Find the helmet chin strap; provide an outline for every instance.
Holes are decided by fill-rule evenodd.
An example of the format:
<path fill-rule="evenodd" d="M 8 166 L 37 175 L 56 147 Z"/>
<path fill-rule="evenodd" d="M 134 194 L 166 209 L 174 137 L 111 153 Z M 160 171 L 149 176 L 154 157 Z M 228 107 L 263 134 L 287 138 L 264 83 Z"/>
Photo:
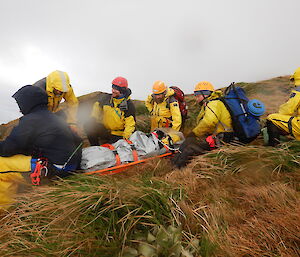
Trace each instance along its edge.
<path fill-rule="evenodd" d="M 205 103 L 205 100 L 212 94 L 206 95 L 205 96 L 201 90 L 201 94 L 203 98 L 199 103 L 201 105 Z"/>
<path fill-rule="evenodd" d="M 116 99 L 120 99 L 125 98 L 124 94 L 120 94 L 120 96 L 119 97 L 115 97 Z"/>

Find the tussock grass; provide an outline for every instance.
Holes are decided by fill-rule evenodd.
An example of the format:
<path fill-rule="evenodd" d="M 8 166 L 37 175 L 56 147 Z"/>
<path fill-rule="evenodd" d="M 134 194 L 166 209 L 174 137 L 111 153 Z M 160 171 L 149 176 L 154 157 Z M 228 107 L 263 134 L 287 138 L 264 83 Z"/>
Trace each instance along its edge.
<path fill-rule="evenodd" d="M 210 251 L 201 256 L 298 256 L 300 247 L 300 215 L 299 208 L 300 204 L 299 193 L 300 177 L 298 159 L 299 142 L 292 142 L 277 148 L 268 148 L 260 146 L 229 146 L 213 152 L 195 158 L 184 171 L 173 171 L 166 176 L 166 180 L 170 183 L 178 183 L 184 187 L 188 196 L 188 203 L 181 207 L 189 218 L 182 225 L 192 233 L 208 243 Z"/>
<path fill-rule="evenodd" d="M 153 181 L 133 180 L 129 181 L 114 179 L 107 177 L 88 176 L 78 175 L 64 181 L 58 181 L 56 186 L 41 188 L 32 193 L 23 195 L 20 199 L 20 203 L 16 210 L 1 220 L 2 228 L 4 232 L 0 237 L 1 242 L 0 253 L 5 254 L 20 252 L 25 255 L 31 253 L 52 254 L 66 257 L 70 254 L 81 254 L 94 256 L 97 252 L 99 257 L 106 252 L 119 252 L 130 238 L 133 231 L 145 232 L 155 225 L 166 225 L 174 224 L 174 217 L 180 215 L 172 203 L 178 201 L 181 196 L 181 192 L 162 181 L 151 180 Z"/>
<path fill-rule="evenodd" d="M 28 256 L 140 256 L 210 256 L 300 256 L 300 202 L 299 197 L 300 183 L 299 162 L 300 142 L 289 142 L 278 148 L 271 148 L 260 146 L 227 146 L 196 158 L 183 170 L 174 169 L 168 159 L 155 160 L 117 175 L 103 177 L 79 175 L 58 182 L 54 185 L 40 188 L 20 196 L 18 205 L 0 221 L 0 256 L 18 255 Z"/>
<path fill-rule="evenodd" d="M 151 132 L 150 131 L 150 118 L 149 114 L 142 114 L 141 116 L 140 114 L 136 122 L 136 130 L 141 131 L 147 133 Z"/>

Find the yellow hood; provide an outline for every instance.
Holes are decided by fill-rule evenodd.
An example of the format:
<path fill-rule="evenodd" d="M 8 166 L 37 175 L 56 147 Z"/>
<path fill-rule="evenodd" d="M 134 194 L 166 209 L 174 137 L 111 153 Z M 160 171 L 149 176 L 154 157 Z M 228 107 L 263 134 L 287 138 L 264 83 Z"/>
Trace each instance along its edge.
<path fill-rule="evenodd" d="M 62 92 L 68 92 L 70 89 L 70 80 L 68 74 L 65 72 L 56 70 L 49 74 L 46 79 L 46 91 L 52 92 L 54 88 Z"/>
<path fill-rule="evenodd" d="M 293 78 L 294 82 L 295 87 L 296 86 L 300 86 L 300 67 L 298 68 L 297 68 L 293 75 L 289 78 L 292 80 Z"/>

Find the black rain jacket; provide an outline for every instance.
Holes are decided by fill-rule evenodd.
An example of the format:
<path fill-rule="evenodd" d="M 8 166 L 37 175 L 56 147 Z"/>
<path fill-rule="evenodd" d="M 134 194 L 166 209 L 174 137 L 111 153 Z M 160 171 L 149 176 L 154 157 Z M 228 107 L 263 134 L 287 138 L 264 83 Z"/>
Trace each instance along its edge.
<path fill-rule="evenodd" d="M 46 92 L 40 88 L 27 85 L 18 90 L 13 96 L 17 102 L 21 112 L 24 116 L 20 118 L 19 124 L 14 128 L 9 136 L 4 141 L 0 142 L 0 156 L 8 157 L 18 154 L 28 155 L 34 158 L 45 157 L 53 164 L 64 165 L 81 142 L 81 139 L 72 133 L 66 122 L 56 115 L 49 111 L 48 112 L 47 105 L 48 101 Z M 73 157 L 67 164 L 78 167 L 81 159 L 81 148 L 76 152 Z"/>

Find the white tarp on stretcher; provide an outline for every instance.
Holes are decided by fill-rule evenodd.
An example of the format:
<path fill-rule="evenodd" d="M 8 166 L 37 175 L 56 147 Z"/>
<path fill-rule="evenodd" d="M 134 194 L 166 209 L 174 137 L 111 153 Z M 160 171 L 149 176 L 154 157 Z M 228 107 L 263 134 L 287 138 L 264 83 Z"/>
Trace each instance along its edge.
<path fill-rule="evenodd" d="M 116 159 L 115 155 L 112 151 L 105 147 L 97 146 L 92 146 L 83 149 L 82 152 L 81 169 L 88 171 L 94 170 L 98 170 L 108 168 L 116 165 Z M 138 154 L 139 160 L 146 157 L 155 156 L 161 154 L 165 151 L 165 147 L 161 149 L 158 139 L 152 134 L 148 135 L 140 131 L 135 131 L 131 136 L 129 140 L 132 142 Z M 131 147 L 126 140 L 122 139 L 111 145 L 113 145 L 117 152 L 120 158 L 122 163 L 126 163 L 134 161 Z"/>

